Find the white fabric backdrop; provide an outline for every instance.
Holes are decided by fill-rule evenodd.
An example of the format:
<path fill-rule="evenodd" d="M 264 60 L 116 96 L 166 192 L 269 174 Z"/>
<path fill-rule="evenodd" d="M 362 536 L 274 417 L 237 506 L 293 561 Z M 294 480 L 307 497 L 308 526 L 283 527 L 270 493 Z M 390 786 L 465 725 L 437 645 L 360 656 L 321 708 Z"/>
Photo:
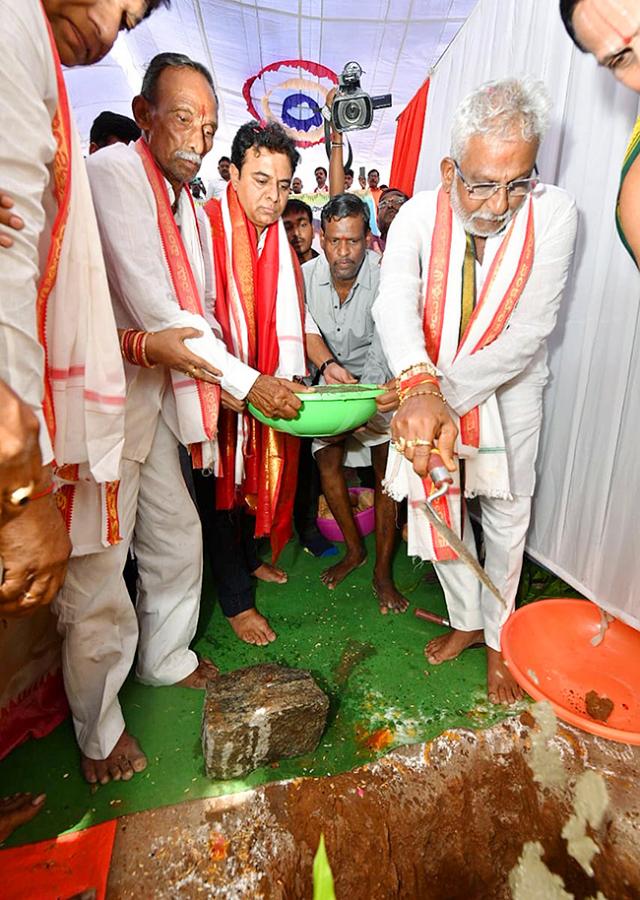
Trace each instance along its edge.
<path fill-rule="evenodd" d="M 213 150 L 204 162 L 202 175 L 206 178 L 217 176 L 216 163 L 220 155 L 229 153 L 235 131 L 250 118 L 241 90 L 246 79 L 274 61 L 293 58 L 315 61 L 339 72 L 347 61 L 355 58 L 364 68 L 363 87 L 371 94 L 393 93 L 394 108 L 377 111 L 372 128 L 353 136 L 354 164 L 379 167 L 383 183 L 389 176 L 396 117 L 422 83 L 426 71 L 449 44 L 477 0 L 369 0 L 365 3 L 349 3 L 342 0 L 172 0 L 170 10 L 160 9 L 132 32 L 119 38 L 113 51 L 97 66 L 67 70 L 65 77 L 82 139 L 87 139 L 92 120 L 105 108 L 130 116 L 132 98 L 139 90 L 144 69 L 153 56 L 162 50 L 183 52 L 210 67 L 220 101 L 218 130 Z M 280 116 L 283 94 L 275 88 L 285 77 L 282 72 L 268 75 L 255 83 L 251 94 L 259 109 L 259 99 L 268 91 L 273 91 L 270 103 L 275 114 Z M 302 151 L 302 164 L 298 172 L 309 191 L 314 188 L 313 168 L 327 162 L 324 148 L 314 147 Z"/>
<path fill-rule="evenodd" d="M 638 99 L 572 45 L 560 22 L 557 0 L 481 0 L 435 69 L 430 90 L 416 190 L 430 188 L 438 184 L 440 159 L 448 153 L 451 112 L 466 93 L 485 80 L 529 73 L 544 80 L 554 99 L 554 124 L 539 156 L 542 179 L 564 186 L 576 199 L 581 214 L 577 251 L 559 322 L 550 342 L 551 380 L 545 396 L 545 419 L 538 463 L 538 479 L 533 518 L 527 544 L 529 554 L 617 616 L 640 629 L 640 544 L 637 525 L 640 494 L 640 466 L 637 460 L 640 429 L 640 277 L 615 234 L 614 209 L 622 157 L 638 111 Z"/>

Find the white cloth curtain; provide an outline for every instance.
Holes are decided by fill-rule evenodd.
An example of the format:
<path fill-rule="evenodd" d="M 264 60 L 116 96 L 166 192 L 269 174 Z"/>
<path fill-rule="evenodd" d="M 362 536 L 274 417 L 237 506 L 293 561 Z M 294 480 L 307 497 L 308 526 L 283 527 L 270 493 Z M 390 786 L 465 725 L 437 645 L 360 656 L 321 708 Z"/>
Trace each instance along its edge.
<path fill-rule="evenodd" d="M 537 467 L 537 487 L 527 545 L 529 554 L 611 613 L 640 629 L 640 544 L 637 524 L 640 493 L 640 465 L 636 457 L 640 430 L 640 278 L 615 232 L 614 210 L 622 159 L 638 110 L 638 98 L 573 46 L 560 23 L 558 0 L 481 0 L 435 69 L 430 91 L 415 190 L 433 188 L 439 181 L 439 160 L 449 152 L 450 123 L 455 106 L 470 90 L 486 80 L 529 74 L 544 80 L 554 100 L 554 122 L 538 158 L 541 178 L 566 188 L 576 199 L 581 217 L 576 255 L 558 324 L 550 342 L 551 379 L 545 394 L 544 424 Z"/>

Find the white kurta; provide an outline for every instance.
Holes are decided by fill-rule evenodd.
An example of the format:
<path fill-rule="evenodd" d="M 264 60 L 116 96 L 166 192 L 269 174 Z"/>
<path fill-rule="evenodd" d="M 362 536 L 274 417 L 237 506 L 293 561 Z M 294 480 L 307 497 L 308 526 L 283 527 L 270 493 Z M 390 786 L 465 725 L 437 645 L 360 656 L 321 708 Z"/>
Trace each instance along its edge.
<path fill-rule="evenodd" d="M 199 518 L 180 472 L 175 402 L 165 368 L 145 369 L 127 365 L 127 392 L 124 448 L 120 482 L 121 532 L 124 541 L 106 551 L 70 561 L 68 578 L 55 604 L 64 641 L 63 669 L 78 741 L 83 752 L 91 758 L 107 757 L 125 727 L 117 695 L 138 651 L 137 677 L 148 684 L 173 684 L 190 674 L 197 667 L 197 657 L 189 648 L 197 624 L 202 578 L 202 538 Z M 117 325 L 155 331 L 186 323 L 174 293 L 158 230 L 155 200 L 140 158 L 133 146 L 116 145 L 92 155 L 87 164 Z M 189 198 L 182 191 L 176 214 L 203 306 L 213 293 L 212 268 L 205 261 Z M 210 361 L 225 373 L 221 385 L 239 398 L 245 396 L 258 374 L 227 353 L 222 341 L 212 336 L 208 324 L 201 318 L 197 326 L 209 335 Z M 139 565 L 138 599 L 134 613 L 121 575 L 129 544 L 133 544 Z"/>
<path fill-rule="evenodd" d="M 554 326 L 572 258 L 577 225 L 575 202 L 563 191 L 553 186 L 543 186 L 534 193 L 535 257 L 529 280 L 505 329 L 489 347 L 441 367 L 441 388 L 451 408 L 461 416 L 493 395 L 497 398 L 505 441 L 512 500 L 480 497 L 486 552 L 485 568 L 507 601 L 506 612 L 461 561 L 434 564 L 444 590 L 452 627 L 467 631 L 483 629 L 488 647 L 500 649 L 500 631 L 515 602 L 535 480 L 535 466 L 542 415 L 542 393 L 548 376 L 546 341 Z M 434 218 L 424 210 L 436 208 L 431 194 L 425 191 L 403 205 L 391 227 L 382 264 L 379 298 L 374 307 L 374 316 L 389 363 L 395 374 L 415 363 L 429 361 L 425 345 L 422 320 Z M 498 234 L 486 240 L 482 265 L 476 263 L 476 282 L 479 293 L 504 236 Z M 463 535 L 468 548 L 476 552 L 467 513 Z M 452 264 L 449 277 L 461 280 L 461 273 Z M 426 519 L 416 516 L 413 523 L 426 528 Z"/>
<path fill-rule="evenodd" d="M 158 226 L 155 198 L 134 145 L 116 144 L 92 155 L 86 162 L 96 209 L 116 320 L 118 327 L 158 331 L 185 321 L 176 298 L 165 258 Z M 125 457 L 142 461 L 145 457 L 153 437 L 153 423 L 161 405 L 168 425 L 176 430 L 175 405 L 171 391 L 167 389 L 165 369 L 144 370 L 127 364 L 127 421 L 125 429 Z M 186 192 L 181 190 L 176 217 L 185 245 L 209 320 L 214 323 L 212 309 L 215 291 L 212 268 L 205 264 L 197 233 L 191 228 L 193 213 Z M 244 398 L 258 376 L 257 372 L 227 352 L 223 341 L 218 338 L 210 344 L 210 362 L 224 373 L 220 386 L 237 398 Z M 199 228 L 208 230 L 209 226 L 206 214 L 198 209 Z M 203 245 L 210 246 L 209 234 L 203 234 Z M 175 198 L 170 184 L 166 182 L 170 200 Z M 208 330 L 203 322 L 200 330 Z"/>
<path fill-rule="evenodd" d="M 532 495 L 535 482 L 534 468 L 542 410 L 540 397 L 548 376 L 546 341 L 554 327 L 573 253 L 577 224 L 576 204 L 566 192 L 554 186 L 545 185 L 534 193 L 535 258 L 531 274 L 517 306 L 501 335 L 488 347 L 442 369 L 441 388 L 450 406 L 461 416 L 495 392 L 497 398 L 508 452 L 511 492 L 518 495 Z M 418 194 L 402 206 L 390 228 L 382 264 L 379 295 L 373 311 L 384 349 L 392 371 L 397 374 L 409 365 L 428 360 L 424 339 L 422 319 L 433 220 L 426 221 L 423 213 L 430 191 Z M 482 266 L 476 266 L 480 286 L 499 248 L 503 235 L 487 238 Z"/>
<path fill-rule="evenodd" d="M 22 5 L 3 3 L 0 46 L 5 64 L 5 85 L 0 97 L 0 151 L 2 186 L 14 197 L 16 212 L 24 218 L 25 228 L 14 233 L 14 247 L 3 250 L 0 271 L 0 374 L 34 409 L 41 420 L 40 441 L 45 464 L 55 456 L 57 465 L 77 464 L 83 485 L 116 480 L 123 442 L 124 412 L 124 375 L 92 201 L 79 140 L 72 117 L 69 126 L 69 149 L 72 173 L 68 183 L 68 209 L 63 228 L 57 232 L 61 242 L 55 268 L 55 282 L 48 293 L 45 328 L 48 351 L 48 378 L 55 419 L 53 446 L 43 421 L 44 355 L 37 337 L 37 295 L 51 248 L 51 235 L 58 209 L 53 193 L 56 146 L 53 131 L 53 118 L 58 106 L 56 71 L 44 13 L 38 0 L 28 0 Z M 103 539 L 100 514 L 95 529 L 89 521 L 82 523 L 82 538 L 97 548 Z M 77 537 L 74 514 L 71 531 L 74 543 Z"/>
<path fill-rule="evenodd" d="M 8 0 L 0 0 L 0 47 L 3 63 L 3 85 L 0 94 L 0 157 L 1 187 L 15 199 L 14 211 L 26 222 L 23 229 L 12 234 L 14 247 L 1 250 L 0 279 L 0 376 L 36 413 L 40 421 L 40 442 L 44 464 L 51 462 L 53 456 L 48 433 L 42 414 L 42 401 L 44 378 L 44 353 L 37 339 L 36 318 L 36 298 L 41 267 L 45 261 L 56 210 L 50 183 L 56 144 L 52 131 L 52 121 L 57 105 L 56 73 L 48 36 L 39 3 L 29 0 L 19 3 Z"/>

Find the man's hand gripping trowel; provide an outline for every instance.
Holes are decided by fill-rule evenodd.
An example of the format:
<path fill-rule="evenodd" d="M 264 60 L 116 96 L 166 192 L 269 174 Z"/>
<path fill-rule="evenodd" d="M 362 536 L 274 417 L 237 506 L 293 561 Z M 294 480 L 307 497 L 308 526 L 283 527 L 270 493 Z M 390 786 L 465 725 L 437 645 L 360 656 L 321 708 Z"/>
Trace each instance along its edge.
<path fill-rule="evenodd" d="M 424 509 L 432 525 L 474 574 L 491 592 L 499 601 L 506 610 L 508 608 L 505 599 L 485 571 L 460 538 L 438 515 L 432 505 L 436 499 L 446 494 L 453 481 L 448 470 L 444 465 L 438 450 L 434 449 L 430 454 L 428 462 L 429 475 L 435 489 L 429 494 L 430 487 L 427 479 L 423 479 L 426 499 Z"/>

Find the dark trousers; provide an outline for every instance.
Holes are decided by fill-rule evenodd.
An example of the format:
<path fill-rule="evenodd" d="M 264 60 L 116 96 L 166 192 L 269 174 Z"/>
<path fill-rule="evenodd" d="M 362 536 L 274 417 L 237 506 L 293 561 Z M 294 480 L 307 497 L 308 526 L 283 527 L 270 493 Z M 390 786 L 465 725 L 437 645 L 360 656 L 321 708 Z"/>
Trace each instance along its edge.
<path fill-rule="evenodd" d="M 196 501 L 202 525 L 204 550 L 208 557 L 222 610 L 227 618 L 254 607 L 254 586 L 251 574 L 261 565 L 254 536 L 255 518 L 240 508 L 229 510 L 217 510 L 215 504 L 215 477 L 203 475 L 200 471 L 194 469 L 193 473 Z"/>
<path fill-rule="evenodd" d="M 312 439 L 301 439 L 300 446 L 298 480 L 293 512 L 295 528 L 301 543 L 319 534 L 316 522 L 319 497 L 321 493 L 320 480 L 318 468 L 311 451 Z"/>

